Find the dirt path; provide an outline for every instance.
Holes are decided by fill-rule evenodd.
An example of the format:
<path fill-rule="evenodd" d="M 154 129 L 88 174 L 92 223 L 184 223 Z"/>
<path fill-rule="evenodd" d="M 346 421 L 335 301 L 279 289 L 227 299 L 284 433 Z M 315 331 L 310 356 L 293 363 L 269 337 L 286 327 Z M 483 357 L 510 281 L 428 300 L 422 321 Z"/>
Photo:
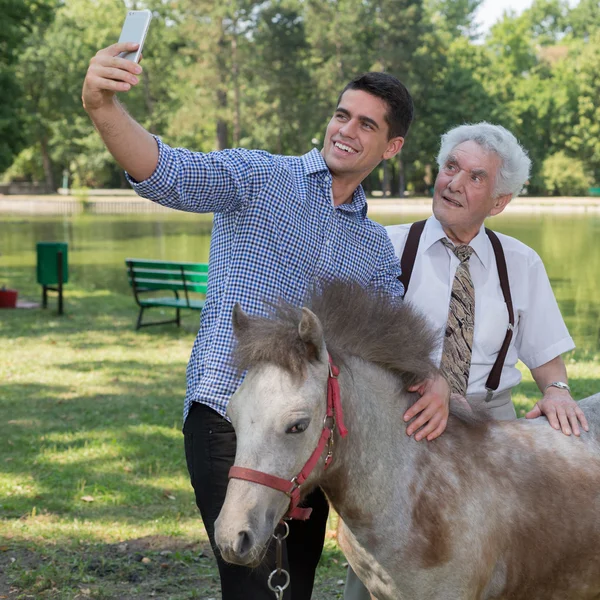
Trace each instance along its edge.
<path fill-rule="evenodd" d="M 0 599 L 20 600 L 25 599 L 87 600 L 91 599 L 114 600 L 182 600 L 187 599 L 220 600 L 220 588 L 217 567 L 211 551 L 206 543 L 189 543 L 164 536 L 150 536 L 114 544 L 96 544 L 67 549 L 56 546 L 48 546 L 38 549 L 9 543 L 0 547 Z M 312 600 L 325 600 L 341 598 L 346 567 L 338 550 L 325 550 Z"/>

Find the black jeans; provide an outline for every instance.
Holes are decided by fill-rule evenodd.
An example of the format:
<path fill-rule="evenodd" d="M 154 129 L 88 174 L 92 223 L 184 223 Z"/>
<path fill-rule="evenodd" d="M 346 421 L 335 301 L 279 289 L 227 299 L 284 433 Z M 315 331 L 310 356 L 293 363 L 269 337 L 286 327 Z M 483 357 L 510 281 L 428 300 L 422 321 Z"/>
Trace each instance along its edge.
<path fill-rule="evenodd" d="M 219 569 L 223 600 L 274 600 L 274 593 L 268 588 L 267 580 L 275 565 L 274 542 L 261 565 L 255 569 L 228 564 L 221 557 L 214 540 L 214 525 L 224 502 L 228 481 L 228 472 L 234 461 L 236 448 L 236 437 L 232 425 L 217 412 L 203 404 L 193 403 L 183 428 L 187 464 L 196 499 Z M 283 556 L 285 567 L 290 574 L 291 583 L 284 595 L 284 600 L 310 600 L 312 592 L 316 568 L 322 552 L 328 513 L 328 503 L 322 491 L 318 489 L 309 495 L 303 505 L 313 507 L 313 513 L 308 521 L 289 521 L 290 533 L 285 543 Z M 281 582 L 274 577 L 275 586 Z"/>

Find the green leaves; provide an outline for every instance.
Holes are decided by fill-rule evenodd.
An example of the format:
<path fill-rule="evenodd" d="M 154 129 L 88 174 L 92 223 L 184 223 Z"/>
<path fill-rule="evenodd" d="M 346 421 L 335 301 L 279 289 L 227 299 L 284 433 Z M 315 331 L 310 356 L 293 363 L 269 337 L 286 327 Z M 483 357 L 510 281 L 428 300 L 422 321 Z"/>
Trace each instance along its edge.
<path fill-rule="evenodd" d="M 600 182 L 599 84 L 596 75 L 600 57 L 600 13 L 597 0 L 582 0 L 572 9 L 566 0 L 537 0 L 519 15 L 507 13 L 484 40 L 478 39 L 473 16 L 482 0 L 234 0 L 218 3 L 209 0 L 147 0 L 136 5 L 153 9 L 154 16 L 144 51 L 144 71 L 139 85 L 120 98 L 138 122 L 170 143 L 204 151 L 231 146 L 257 147 L 276 153 L 299 154 L 319 145 L 341 88 L 356 74 L 369 70 L 387 70 L 407 84 L 415 100 L 416 119 L 401 155 L 408 190 L 426 193 L 435 174 L 435 159 L 441 134 L 457 124 L 486 120 L 510 127 L 533 158 L 533 175 L 529 190 L 537 193 L 548 191 L 541 169 L 545 159 L 561 151 L 582 161 L 586 172 Z M 81 185 L 115 186 L 123 183 L 120 170 L 105 151 L 81 106 L 80 92 L 89 61 L 97 50 L 116 41 L 126 12 L 122 0 L 0 0 L 0 82 L 4 93 L 0 105 L 0 173 L 7 168 L 24 145 L 30 150 L 10 169 L 9 176 L 37 177 L 42 164 L 46 181 L 52 186 L 67 168 Z M 393 190 L 398 190 L 400 166 L 396 160 L 386 166 Z M 369 179 L 371 190 L 380 187 L 382 169 Z"/>
<path fill-rule="evenodd" d="M 26 119 L 24 112 L 23 92 L 18 82 L 16 66 L 20 55 L 24 50 L 27 35 L 37 28 L 45 25 L 51 20 L 55 3 L 53 0 L 0 0 L 0 16 L 2 23 L 0 30 L 0 88 L 2 92 L 2 99 L 0 103 L 0 173 L 10 166 L 16 154 L 26 144 L 26 136 L 23 131 Z"/>
<path fill-rule="evenodd" d="M 569 196 L 586 195 L 592 182 L 590 175 L 586 172 L 584 164 L 581 160 L 568 156 L 564 151 L 561 151 L 545 159 L 543 165 L 541 174 L 545 188 L 551 195 L 562 196 Z"/>

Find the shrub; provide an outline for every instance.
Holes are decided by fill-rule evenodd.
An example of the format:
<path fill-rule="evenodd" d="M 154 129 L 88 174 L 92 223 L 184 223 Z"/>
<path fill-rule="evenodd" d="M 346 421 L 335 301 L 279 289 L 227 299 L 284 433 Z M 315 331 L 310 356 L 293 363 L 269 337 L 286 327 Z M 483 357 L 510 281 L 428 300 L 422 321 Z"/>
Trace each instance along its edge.
<path fill-rule="evenodd" d="M 563 151 L 559 151 L 544 160 L 541 173 L 541 177 L 544 183 L 545 188 L 548 194 L 558 196 L 578 196 L 587 195 L 592 182 L 592 178 L 586 170 L 584 163 L 578 159 L 570 157 Z"/>

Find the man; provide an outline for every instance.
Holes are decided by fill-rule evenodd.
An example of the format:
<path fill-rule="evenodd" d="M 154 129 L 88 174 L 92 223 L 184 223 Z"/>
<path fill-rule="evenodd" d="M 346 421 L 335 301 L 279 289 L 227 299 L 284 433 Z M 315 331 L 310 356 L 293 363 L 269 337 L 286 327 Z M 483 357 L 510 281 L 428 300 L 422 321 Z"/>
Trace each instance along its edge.
<path fill-rule="evenodd" d="M 561 354 L 575 347 L 563 321 L 541 259 L 531 248 L 509 236 L 498 234 L 505 259 L 514 312 L 512 337 L 501 367 L 499 384 L 492 393 L 489 378 L 507 334 L 509 319 L 492 242 L 484 227 L 484 219 L 501 213 L 513 197 L 519 194 L 529 177 L 530 160 L 513 135 L 504 128 L 486 123 L 456 127 L 443 136 L 438 158 L 439 172 L 434 186 L 433 216 L 428 219 L 420 236 L 412 273 L 405 298 L 426 315 L 436 329 L 445 332 L 436 357 L 453 393 L 464 396 L 472 407 L 487 412 L 492 419 L 509 420 L 517 417 L 511 398 L 511 389 L 521 381 L 521 375 L 515 364 L 520 359 L 527 365 L 543 396 L 525 417 L 535 418 L 545 414 L 551 426 L 567 435 L 580 435 L 580 424 L 587 432 L 588 426 L 584 414 L 570 395 L 566 370 Z M 411 225 L 397 225 L 386 228 L 398 257 L 403 258 Z M 369 600 L 369 594 L 350 569 L 345 596 L 345 600 Z"/>
<path fill-rule="evenodd" d="M 188 365 L 184 423 L 186 458 L 198 505 L 214 549 L 214 523 L 222 506 L 235 453 L 235 433 L 225 416 L 228 400 L 242 382 L 230 360 L 233 343 L 231 313 L 236 301 L 248 312 L 265 314 L 264 302 L 279 297 L 300 305 L 310 284 L 327 278 L 349 278 L 401 298 L 400 267 L 384 228 L 367 219 L 365 196 L 360 183 L 382 161 L 399 153 L 413 116 L 412 100 L 405 86 L 390 75 L 371 72 L 350 82 L 343 91 L 327 129 L 322 152 L 314 150 L 301 157 L 285 157 L 241 149 L 203 154 L 168 147 L 133 120 L 115 98 L 115 91 L 126 92 L 139 81 L 140 66 L 116 56 L 122 51 L 134 51 L 137 44 L 117 44 L 101 51 L 92 59 L 83 87 L 83 104 L 111 153 L 126 171 L 134 188 L 141 195 L 166 206 L 190 212 L 215 212 L 211 247 L 208 292 L 199 330 Z M 292 587 L 286 591 L 285 600 L 310 600 L 316 566 L 322 550 L 328 507 L 322 492 L 318 489 L 307 500 L 314 513 L 308 523 L 292 523 L 284 560 L 288 561 Z M 435 439 L 445 428 L 448 411 L 448 387 L 439 377 L 416 387 L 422 396 L 405 418 L 415 417 L 409 432 L 419 439 Z M 223 598 L 230 600 L 272 600 L 273 593 L 266 584 L 274 564 L 273 555 L 267 555 L 264 568 L 253 570 L 224 564 L 217 551 Z"/>

